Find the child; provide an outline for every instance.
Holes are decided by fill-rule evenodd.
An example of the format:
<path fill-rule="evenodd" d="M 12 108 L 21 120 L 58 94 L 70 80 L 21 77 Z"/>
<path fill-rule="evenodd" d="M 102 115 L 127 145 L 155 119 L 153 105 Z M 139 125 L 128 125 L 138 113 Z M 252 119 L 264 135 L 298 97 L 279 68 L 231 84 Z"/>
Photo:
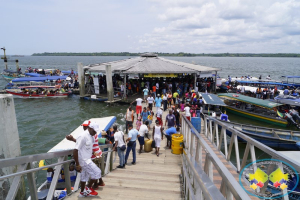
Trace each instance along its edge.
<path fill-rule="evenodd" d="M 141 124 L 142 126 L 141 116 L 139 116 L 136 122 L 136 129 L 139 131 Z"/>
<path fill-rule="evenodd" d="M 152 112 L 151 110 L 151 114 L 148 116 L 149 128 L 151 127 L 152 122 L 154 114 L 153 110 Z"/>

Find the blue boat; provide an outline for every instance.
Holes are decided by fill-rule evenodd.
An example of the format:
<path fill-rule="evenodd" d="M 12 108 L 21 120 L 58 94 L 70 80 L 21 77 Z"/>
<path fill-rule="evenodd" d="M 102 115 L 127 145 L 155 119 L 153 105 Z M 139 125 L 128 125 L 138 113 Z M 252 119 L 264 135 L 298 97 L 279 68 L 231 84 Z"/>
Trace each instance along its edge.
<path fill-rule="evenodd" d="M 47 75 L 36 73 L 25 73 L 25 76 L 32 77 L 44 77 Z"/>
<path fill-rule="evenodd" d="M 284 83 L 290 84 L 296 87 L 300 87 L 300 82 L 296 83 L 295 84 L 295 79 L 300 79 L 300 76 L 281 76 L 284 77 L 287 79 L 285 83 L 284 81 Z M 293 79 L 292 83 L 290 80 L 289 82 L 289 79 Z"/>
<path fill-rule="evenodd" d="M 62 80 L 67 80 L 65 79 L 69 76 L 45 76 L 41 77 L 28 77 L 16 78 L 12 80 L 13 83 L 22 82 L 28 82 L 32 81 L 39 82 L 45 82 L 47 80 L 51 81 L 55 81 L 59 79 Z"/>
<path fill-rule="evenodd" d="M 264 127 L 250 125 L 231 122 L 226 122 L 222 121 L 222 122 L 227 124 L 228 126 L 233 128 L 258 141 L 274 149 L 279 150 L 299 151 L 300 149 L 300 131 L 296 131 L 280 129 L 276 129 Z M 232 132 L 227 130 L 226 133 L 227 135 L 231 136 Z M 238 141 L 245 142 L 243 139 L 238 137 Z"/>
<path fill-rule="evenodd" d="M 300 106 L 300 98 L 298 97 L 293 96 L 289 95 L 280 95 L 276 97 L 275 96 L 274 100 L 270 100 L 270 101 L 283 104 L 287 104 L 293 106 Z"/>

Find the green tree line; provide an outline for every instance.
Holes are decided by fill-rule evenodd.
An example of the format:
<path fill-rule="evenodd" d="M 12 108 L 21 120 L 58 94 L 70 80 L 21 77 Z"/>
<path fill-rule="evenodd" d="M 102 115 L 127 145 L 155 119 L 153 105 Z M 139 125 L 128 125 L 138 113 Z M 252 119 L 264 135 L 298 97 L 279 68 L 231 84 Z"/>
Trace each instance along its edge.
<path fill-rule="evenodd" d="M 173 53 L 153 52 L 159 56 L 163 56 L 188 57 L 197 57 L 201 56 L 210 57 L 300 57 L 300 54 L 294 53 L 242 53 L 187 53 L 181 52 L 177 53 Z M 31 55 L 34 56 L 140 56 L 142 53 L 119 52 L 103 52 L 85 53 L 81 53 L 61 52 L 45 52 L 43 53 L 35 53 Z"/>

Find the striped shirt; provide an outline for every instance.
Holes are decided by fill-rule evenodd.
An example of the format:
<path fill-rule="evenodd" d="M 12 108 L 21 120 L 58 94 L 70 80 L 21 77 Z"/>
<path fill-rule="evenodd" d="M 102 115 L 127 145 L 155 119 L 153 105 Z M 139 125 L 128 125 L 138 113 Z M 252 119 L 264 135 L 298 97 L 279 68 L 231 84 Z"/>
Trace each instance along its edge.
<path fill-rule="evenodd" d="M 98 136 L 96 133 L 94 136 L 93 150 L 92 148 L 93 152 L 91 159 L 95 159 L 96 157 L 94 154 L 94 153 L 99 154 L 101 154 L 98 156 L 101 156 L 102 152 L 100 148 L 99 149 L 98 140 Z"/>

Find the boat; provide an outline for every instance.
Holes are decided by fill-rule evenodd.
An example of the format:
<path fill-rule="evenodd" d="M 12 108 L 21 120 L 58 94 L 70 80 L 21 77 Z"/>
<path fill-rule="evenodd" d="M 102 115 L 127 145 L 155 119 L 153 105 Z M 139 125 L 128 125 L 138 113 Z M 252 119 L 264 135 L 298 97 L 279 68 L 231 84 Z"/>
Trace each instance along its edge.
<path fill-rule="evenodd" d="M 108 116 L 110 117 L 96 118 L 92 118 L 88 120 L 93 121 L 94 121 L 99 125 L 99 129 L 101 130 L 105 130 L 106 131 L 110 129 L 115 122 L 117 117 L 113 116 Z M 64 138 L 64 139 L 48 151 L 49 152 L 54 152 L 67 150 L 71 150 L 75 148 L 75 143 Z M 43 200 L 47 198 L 47 196 L 50 186 L 51 182 L 47 180 L 46 180 L 38 187 L 37 192 L 38 198 L 39 200 Z M 59 180 L 57 184 L 56 189 L 54 195 L 54 199 L 59 200 L 59 199 L 63 199 L 66 195 L 66 191 L 63 189 L 67 187 L 66 186 L 64 180 Z M 82 127 L 81 125 L 75 129 L 70 135 L 71 135 L 75 138 L 77 138 L 82 132 Z M 73 187 L 75 183 L 77 174 L 76 173 L 75 177 L 70 176 L 71 180 L 71 186 Z M 44 163 L 45 161 L 43 160 L 39 163 Z M 30 198 L 29 196 L 27 200 L 31 200 L 31 196 Z M 101 137 L 101 134 L 99 134 L 98 137 Z"/>
<path fill-rule="evenodd" d="M 2 77 L 8 82 L 9 82 L 14 79 L 16 78 L 23 77 L 24 77 L 24 75 L 17 71 L 14 71 L 9 69 L 5 69 L 1 74 Z"/>
<path fill-rule="evenodd" d="M 287 104 L 293 106 L 300 106 L 300 98 L 298 97 L 293 96 L 289 95 L 279 95 L 275 97 L 273 101 L 272 99 L 273 102 L 284 104 Z"/>
<path fill-rule="evenodd" d="M 295 79 L 300 79 L 300 76 L 296 76 L 292 75 L 293 76 L 283 76 L 281 77 L 286 78 L 286 82 L 283 83 L 291 84 L 295 87 L 300 87 L 300 83 L 299 82 L 295 82 Z M 289 79 L 293 79 L 293 81 L 289 81 Z"/>
<path fill-rule="evenodd" d="M 47 98 L 52 97 L 50 98 L 59 97 L 69 97 L 67 96 L 71 93 L 65 91 L 62 87 L 61 89 L 59 84 L 59 86 L 43 86 L 39 85 L 37 86 L 26 86 L 20 87 L 17 89 L 6 89 L 6 92 L 15 96 L 25 98 Z"/>
<path fill-rule="evenodd" d="M 300 131 L 287 130 L 283 129 L 277 129 L 264 127 L 238 123 L 222 121 L 222 123 L 224 123 L 233 128 L 254 139 L 272 148 L 282 150 L 287 150 L 291 151 L 292 150 L 299 151 L 300 149 Z M 232 133 L 228 130 L 226 132 L 227 135 L 231 136 Z M 243 139 L 238 137 L 238 141 L 245 142 Z"/>
<path fill-rule="evenodd" d="M 287 120 L 284 119 L 279 116 L 278 107 L 282 106 L 283 104 L 273 102 L 266 100 L 259 99 L 239 94 L 235 93 L 221 93 L 217 95 L 220 96 L 218 97 L 224 98 L 224 103 L 228 105 L 227 106 L 226 108 L 228 112 L 231 112 L 241 116 L 261 121 L 276 125 L 285 127 L 289 124 Z"/>
<path fill-rule="evenodd" d="M 218 95 L 207 93 L 198 93 L 201 98 L 202 96 L 203 104 L 203 114 L 207 114 L 211 113 L 213 115 L 220 116 L 222 113 L 220 107 L 228 106 L 217 96 Z"/>

